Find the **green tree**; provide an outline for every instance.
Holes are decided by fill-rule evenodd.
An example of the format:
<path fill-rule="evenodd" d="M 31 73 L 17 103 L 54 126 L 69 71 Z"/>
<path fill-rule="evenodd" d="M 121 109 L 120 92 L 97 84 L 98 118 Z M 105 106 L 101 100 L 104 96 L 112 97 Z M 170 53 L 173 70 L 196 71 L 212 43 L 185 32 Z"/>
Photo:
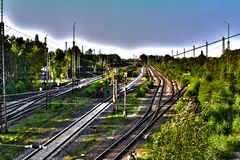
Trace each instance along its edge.
<path fill-rule="evenodd" d="M 52 55 L 51 62 L 51 69 L 53 73 L 54 77 L 52 77 L 56 80 L 60 80 L 61 81 L 63 77 L 67 74 L 68 57 L 66 55 L 62 50 L 58 49 L 57 49 L 55 53 Z"/>
<path fill-rule="evenodd" d="M 147 64 L 147 56 L 145 54 L 141 54 L 143 55 L 139 55 L 141 56 L 139 57 L 141 61 L 142 64 L 145 65 Z"/>

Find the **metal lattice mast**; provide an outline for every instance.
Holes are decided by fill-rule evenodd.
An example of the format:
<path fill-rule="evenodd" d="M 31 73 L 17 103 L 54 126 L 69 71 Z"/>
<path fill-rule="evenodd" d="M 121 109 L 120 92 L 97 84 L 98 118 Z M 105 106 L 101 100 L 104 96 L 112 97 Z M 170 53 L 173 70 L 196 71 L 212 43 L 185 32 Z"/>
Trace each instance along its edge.
<path fill-rule="evenodd" d="M 46 103 L 45 108 L 47 109 L 49 104 L 50 98 L 51 100 L 50 93 L 50 82 L 49 84 L 50 76 L 49 68 L 50 66 L 50 57 L 48 52 L 47 43 L 47 37 L 45 37 L 44 44 L 45 48 L 44 46 L 45 51 L 44 51 L 46 55 L 46 61 L 47 59 L 46 68 Z"/>
<path fill-rule="evenodd" d="M 80 52 L 75 53 L 77 54 L 77 73 L 78 85 L 80 81 Z"/>
<path fill-rule="evenodd" d="M 75 61 L 76 63 L 75 52 L 75 30 L 76 20 L 73 25 L 73 43 L 72 58 L 72 81 L 73 85 L 74 85 L 76 78 L 76 65 Z"/>
<path fill-rule="evenodd" d="M 67 55 L 67 42 L 65 42 L 65 55 Z M 66 76 L 68 80 L 68 75 L 69 71 L 68 73 L 69 69 L 69 64 L 67 64 L 67 72 Z"/>
<path fill-rule="evenodd" d="M 0 31 L 1 36 L 0 39 L 0 104 L 1 108 L 0 113 L 0 117 L 2 120 L 3 114 L 3 109 L 4 111 L 4 122 L 3 124 L 1 120 L 0 122 L 0 128 L 1 132 L 6 132 L 7 130 L 7 120 L 6 113 L 5 96 L 5 77 L 4 59 L 4 30 L 3 13 L 3 0 L 1 0 L 1 14 Z"/>

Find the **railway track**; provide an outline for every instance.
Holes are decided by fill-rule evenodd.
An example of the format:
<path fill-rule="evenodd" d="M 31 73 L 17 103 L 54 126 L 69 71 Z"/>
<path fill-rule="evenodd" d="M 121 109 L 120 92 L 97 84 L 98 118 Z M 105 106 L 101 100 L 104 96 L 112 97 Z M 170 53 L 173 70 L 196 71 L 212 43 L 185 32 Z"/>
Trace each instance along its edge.
<path fill-rule="evenodd" d="M 127 151 L 145 132 L 161 117 L 165 114 L 184 92 L 185 91 L 185 87 L 184 87 L 179 90 L 175 87 L 174 83 L 171 81 L 166 80 L 162 75 L 158 74 L 158 73 L 154 68 L 150 66 L 148 72 L 152 74 L 153 75 L 149 77 L 156 77 L 159 84 L 155 92 L 151 102 L 148 107 L 148 109 L 145 113 L 143 117 L 126 133 L 123 135 L 116 141 L 99 155 L 95 158 L 96 160 L 105 159 L 120 159 L 129 151 Z M 153 108 L 153 103 L 154 101 L 158 101 L 158 103 L 157 107 Z M 168 89 L 168 94 L 164 95 L 164 91 L 167 91 Z M 166 98 L 165 103 L 163 100 L 164 96 Z"/>
<path fill-rule="evenodd" d="M 42 145 L 48 148 L 44 149 L 37 149 L 33 150 L 30 154 L 23 158 L 23 160 L 31 159 L 33 160 L 37 160 L 50 159 L 68 143 L 75 137 L 95 119 L 95 118 L 112 105 L 112 96 L 109 97 L 105 99 L 105 100 L 94 107 L 89 111 L 85 114 L 76 120 L 71 124 Z M 143 75 L 143 67 L 140 75 L 134 80 L 127 85 L 127 90 L 130 90 L 136 82 L 140 80 Z M 123 93 L 123 89 L 121 88 L 118 92 L 117 96 L 121 96 Z"/>
<path fill-rule="evenodd" d="M 7 116 L 6 116 L 8 124 L 9 124 L 16 121 L 42 106 L 46 105 L 46 91 L 42 91 L 37 94 L 28 98 L 25 98 L 20 100 L 9 102 L 6 103 L 7 112 L 6 110 L 6 112 Z M 97 80 L 101 79 L 101 76 L 96 76 L 98 77 L 90 78 L 85 80 L 78 86 L 67 85 L 62 87 L 58 89 L 54 89 L 49 91 L 49 92 L 51 95 L 51 100 L 63 98 L 62 97 L 69 93 L 73 90 L 77 88 L 81 88 L 90 84 Z M 4 108 L 1 108 L 2 112 L 1 122 L 0 124 L 3 124 L 5 115 Z"/>

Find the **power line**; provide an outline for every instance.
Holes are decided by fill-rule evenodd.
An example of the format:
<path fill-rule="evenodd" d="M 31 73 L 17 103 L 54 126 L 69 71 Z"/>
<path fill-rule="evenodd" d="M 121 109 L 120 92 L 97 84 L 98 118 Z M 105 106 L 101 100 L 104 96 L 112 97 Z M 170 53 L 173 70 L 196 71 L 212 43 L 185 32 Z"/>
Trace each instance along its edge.
<path fill-rule="evenodd" d="M 25 36 L 31 39 L 32 40 L 34 40 L 34 38 L 18 30 L 11 27 L 7 25 L 4 26 L 7 27 L 12 30 Z"/>
<path fill-rule="evenodd" d="M 34 41 L 34 38 L 29 35 L 26 34 L 22 32 L 7 25 L 3 25 L 6 27 L 7 27 L 12 30 L 30 39 Z M 58 46 L 61 47 L 60 45 L 54 42 L 48 38 L 47 38 L 49 41 Z M 47 46 L 50 48 L 55 49 L 53 50 L 57 50 L 58 49 L 48 44 Z"/>
<path fill-rule="evenodd" d="M 189 52 L 191 52 L 198 49 L 205 47 L 206 47 L 206 44 L 198 47 L 194 47 L 193 49 L 188 50 L 184 52 L 179 53 L 175 55 L 172 56 L 174 57 L 180 55 L 185 54 Z M 209 46 L 222 41 L 222 39 L 218 40 L 217 40 L 213 42 L 209 43 L 208 42 L 208 46 Z M 235 37 L 240 36 L 240 33 L 230 36 L 229 35 L 229 39 Z"/>
<path fill-rule="evenodd" d="M 59 47 L 63 47 L 61 45 L 55 42 L 49 38 L 47 36 L 47 40 Z"/>
<path fill-rule="evenodd" d="M 71 107 L 64 111 L 63 113 L 59 115 L 59 114 L 58 112 L 54 114 L 50 117 L 49 117 L 48 121 L 49 119 L 57 118 L 63 116 L 68 112 L 72 112 L 72 108 Z M 15 145 L 19 145 L 21 143 L 25 140 L 24 138 L 28 137 L 34 134 L 34 132 L 30 132 L 32 133 L 27 134 L 22 137 L 22 139 L 21 139 L 15 143 Z M 40 128 L 42 127 L 43 128 L 47 126 L 53 122 L 51 121 L 49 121 L 50 122 L 43 124 L 45 125 L 37 126 Z M 8 147 L 4 150 L 1 152 L 0 153 L 1 154 L 2 154 L 10 150 L 11 150 L 10 147 L 10 146 Z"/>
<path fill-rule="evenodd" d="M 21 31 L 9 26 L 4 24 L 5 27 L 9 28 L 9 29 L 14 31 L 32 40 L 33 40 L 35 39 L 31 36 L 26 34 Z M 61 48 L 62 46 L 59 44 L 55 42 L 49 38 L 47 36 L 47 40 L 54 44 L 55 45 Z M 79 43 L 75 42 L 76 44 L 82 46 L 88 50 L 93 48 L 85 45 L 80 45 Z M 57 48 L 52 46 L 48 44 L 47 46 L 50 48 L 55 49 L 53 50 L 57 50 Z M 99 50 L 101 50 L 100 48 Z"/>

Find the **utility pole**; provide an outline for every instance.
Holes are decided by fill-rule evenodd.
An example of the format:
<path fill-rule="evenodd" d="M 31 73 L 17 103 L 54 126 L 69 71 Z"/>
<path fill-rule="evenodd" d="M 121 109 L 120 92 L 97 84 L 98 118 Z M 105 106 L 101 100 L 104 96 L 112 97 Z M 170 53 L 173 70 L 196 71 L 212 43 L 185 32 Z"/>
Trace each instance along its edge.
<path fill-rule="evenodd" d="M 113 86 L 113 114 L 117 113 L 117 84 L 116 73 L 116 69 L 114 69 L 113 72 L 113 82 L 112 80 Z"/>
<path fill-rule="evenodd" d="M 185 49 L 184 47 L 184 53 L 183 51 L 184 54 L 184 58 L 185 56 Z"/>
<path fill-rule="evenodd" d="M 222 56 L 224 54 L 225 50 L 225 37 L 222 37 Z"/>
<path fill-rule="evenodd" d="M 176 53 L 177 55 L 177 59 L 178 57 L 178 49 Z"/>
<path fill-rule="evenodd" d="M 173 58 L 173 50 L 171 50 L 171 54 Z"/>
<path fill-rule="evenodd" d="M 47 42 L 47 37 L 45 37 L 44 42 L 44 51 L 47 58 L 46 71 L 46 84 L 45 82 L 46 90 L 46 102 L 45 109 L 48 109 L 48 105 L 51 98 L 50 95 L 50 81 L 49 83 L 50 76 L 49 72 L 50 62 L 50 57 L 48 53 Z"/>
<path fill-rule="evenodd" d="M 4 51 L 4 30 L 3 13 L 3 0 L 1 0 L 1 14 L 0 31 L 0 119 L 0 132 L 4 133 L 7 132 L 7 110 L 5 102 L 5 68 Z M 3 112 L 4 110 L 4 123 L 2 123 Z"/>
<path fill-rule="evenodd" d="M 112 87 L 113 91 L 113 114 L 115 114 L 115 105 L 116 101 L 115 92 L 115 74 L 113 71 L 113 76 L 112 83 L 113 89 Z"/>
<path fill-rule="evenodd" d="M 193 45 L 193 57 L 195 57 L 195 45 Z"/>
<path fill-rule="evenodd" d="M 127 85 L 127 73 L 124 73 L 124 108 L 123 115 L 126 116 L 127 116 L 126 105 L 127 95 L 126 91 L 127 93 L 126 83 Z"/>
<path fill-rule="evenodd" d="M 227 49 L 230 49 L 230 24 L 228 22 L 224 21 L 225 24 L 227 24 L 228 30 L 228 38 L 227 45 Z"/>
<path fill-rule="evenodd" d="M 67 53 L 67 42 L 65 42 L 65 56 Z M 66 74 L 68 80 L 68 75 L 69 71 L 68 73 L 69 65 L 67 63 L 67 76 Z"/>
<path fill-rule="evenodd" d="M 77 82 L 78 86 L 80 83 L 80 52 L 77 52 L 77 80 L 78 84 Z"/>
<path fill-rule="evenodd" d="M 72 81 L 73 89 L 74 91 L 74 86 L 76 79 L 76 65 L 75 60 L 76 62 L 75 55 L 75 30 L 76 20 L 73 25 L 73 42 L 72 57 Z"/>
<path fill-rule="evenodd" d="M 117 78 L 115 78 L 115 97 L 116 101 L 115 105 L 115 109 L 116 115 L 118 113 L 118 109 L 117 100 L 117 90 L 118 86 L 117 88 L 118 85 Z"/>
<path fill-rule="evenodd" d="M 206 57 L 208 57 L 208 42 L 206 40 Z"/>

